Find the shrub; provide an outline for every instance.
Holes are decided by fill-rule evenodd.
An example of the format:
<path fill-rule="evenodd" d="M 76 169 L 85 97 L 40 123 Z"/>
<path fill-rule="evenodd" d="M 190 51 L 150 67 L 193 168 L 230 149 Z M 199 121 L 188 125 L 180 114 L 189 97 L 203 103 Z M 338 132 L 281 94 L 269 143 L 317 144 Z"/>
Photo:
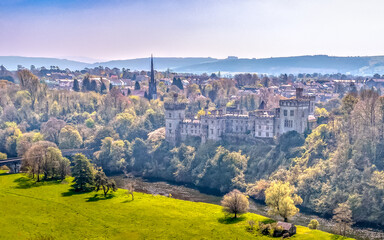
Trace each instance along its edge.
<path fill-rule="evenodd" d="M 260 222 L 259 223 L 259 232 L 264 235 L 274 236 L 272 235 L 274 235 L 274 231 L 276 231 L 276 223 L 267 224 Z"/>
<path fill-rule="evenodd" d="M 255 228 L 256 222 L 252 219 L 248 221 L 248 225 L 250 225 L 246 228 L 250 231 L 253 232 L 253 230 L 255 230 Z"/>
<path fill-rule="evenodd" d="M 316 219 L 312 219 L 308 225 L 308 228 L 313 229 L 317 229 L 319 225 L 319 223 Z"/>

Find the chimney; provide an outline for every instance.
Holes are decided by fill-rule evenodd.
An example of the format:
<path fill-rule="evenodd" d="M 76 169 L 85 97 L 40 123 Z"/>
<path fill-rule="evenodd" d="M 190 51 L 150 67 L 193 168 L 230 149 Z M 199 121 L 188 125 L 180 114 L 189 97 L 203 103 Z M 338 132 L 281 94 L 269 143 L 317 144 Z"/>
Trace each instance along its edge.
<path fill-rule="evenodd" d="M 303 97 L 303 88 L 296 88 L 296 99 L 299 99 Z"/>

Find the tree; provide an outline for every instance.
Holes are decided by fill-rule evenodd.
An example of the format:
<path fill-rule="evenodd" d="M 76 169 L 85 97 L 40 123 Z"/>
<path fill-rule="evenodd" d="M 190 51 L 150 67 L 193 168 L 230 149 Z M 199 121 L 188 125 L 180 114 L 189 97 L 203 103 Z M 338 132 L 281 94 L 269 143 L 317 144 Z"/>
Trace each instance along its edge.
<path fill-rule="evenodd" d="M 125 165 L 125 145 L 124 141 L 120 140 L 115 141 L 110 137 L 106 137 L 106 138 L 102 140 L 102 146 L 100 150 L 100 151 L 94 153 L 95 158 L 98 160 L 98 164 L 104 169 L 105 169 L 107 173 L 113 172 L 117 172 L 122 169 L 120 168 Z"/>
<path fill-rule="evenodd" d="M 107 194 L 111 189 L 111 191 L 115 191 L 117 190 L 115 182 L 112 178 L 112 180 L 107 177 L 103 171 L 102 167 L 101 169 L 100 167 L 94 177 L 95 191 L 98 192 L 102 187 L 105 198 Z"/>
<path fill-rule="evenodd" d="M 135 85 L 134 89 L 136 90 L 140 90 L 141 86 L 140 88 L 140 84 L 137 80 L 135 83 Z"/>
<path fill-rule="evenodd" d="M 107 88 L 104 82 L 102 80 L 101 82 L 100 93 L 102 94 L 106 93 L 107 89 Z"/>
<path fill-rule="evenodd" d="M 246 196 L 240 192 L 241 191 L 235 189 L 229 193 L 224 196 L 222 201 L 221 202 L 222 208 L 223 206 L 223 211 L 231 214 L 235 214 L 234 217 L 236 219 L 238 214 L 242 214 L 248 212 L 249 206 L 249 202 Z"/>
<path fill-rule="evenodd" d="M 43 174 L 44 176 L 44 180 L 47 180 L 49 178 L 57 178 L 63 180 L 65 176 L 69 174 L 69 159 L 63 158 L 61 152 L 54 143 L 45 141 L 40 141 L 33 144 L 24 155 L 22 163 L 23 168 L 27 169 L 29 174 L 31 174 L 33 179 L 36 175 L 38 183 L 40 180 L 40 175 Z"/>
<path fill-rule="evenodd" d="M 41 92 L 42 88 L 40 83 L 38 77 L 33 74 L 28 70 L 26 69 L 22 69 L 24 70 L 19 70 L 17 73 L 20 83 L 20 85 L 23 90 L 26 90 L 30 93 L 32 105 L 31 107 L 33 111 L 34 109 L 35 103 L 38 97 Z"/>
<path fill-rule="evenodd" d="M 85 91 L 89 91 L 91 87 L 90 84 L 91 86 L 90 78 L 88 74 L 84 77 L 84 78 L 82 82 L 82 90 Z"/>
<path fill-rule="evenodd" d="M 81 136 L 76 128 L 70 125 L 66 125 L 65 127 L 61 129 L 59 136 L 59 145 L 61 149 L 73 149 L 80 148 L 82 144 L 83 141 Z"/>
<path fill-rule="evenodd" d="M 76 191 L 87 191 L 91 189 L 94 183 L 94 171 L 93 167 L 88 158 L 87 158 L 82 154 L 76 154 L 73 159 L 73 163 L 74 165 L 72 168 L 72 175 L 74 178 L 73 182 L 73 186 Z"/>
<path fill-rule="evenodd" d="M 90 84 L 90 86 L 89 90 L 91 91 L 98 92 L 98 86 L 96 80 L 92 80 Z"/>
<path fill-rule="evenodd" d="M 79 92 L 80 90 L 79 81 L 76 79 L 74 79 L 73 88 L 74 91 Z"/>
<path fill-rule="evenodd" d="M 347 230 L 353 225 L 352 216 L 352 212 L 347 202 L 344 203 L 340 203 L 336 209 L 334 209 L 333 213 L 334 215 L 332 219 L 336 222 L 336 226 L 337 226 L 339 230 L 339 234 L 345 236 Z"/>
<path fill-rule="evenodd" d="M 312 219 L 308 225 L 308 228 L 313 229 L 317 229 L 319 225 L 319 223 L 316 219 Z"/>
<path fill-rule="evenodd" d="M 61 130 L 66 124 L 66 122 L 62 120 L 60 120 L 56 118 L 50 118 L 49 120 L 41 125 L 41 132 L 44 136 L 44 138 L 45 140 L 53 142 L 57 144 L 59 143 L 59 135 Z"/>
<path fill-rule="evenodd" d="M 133 202 L 134 198 L 134 184 L 131 182 L 127 184 L 125 188 L 127 189 L 127 195 L 131 195 L 132 199 Z"/>
<path fill-rule="evenodd" d="M 136 138 L 132 144 L 132 165 L 135 171 L 144 171 L 145 169 L 146 164 L 151 160 L 150 156 L 148 152 L 148 148 L 145 142 L 140 138 Z"/>
<path fill-rule="evenodd" d="M 279 215 L 284 218 L 284 221 L 287 222 L 289 217 L 293 216 L 300 211 L 295 205 L 302 203 L 302 199 L 298 195 L 294 194 L 295 190 L 293 186 L 291 186 L 289 182 L 274 181 L 271 185 L 265 192 L 265 196 L 266 200 L 265 201 L 269 208 L 269 215 Z"/>

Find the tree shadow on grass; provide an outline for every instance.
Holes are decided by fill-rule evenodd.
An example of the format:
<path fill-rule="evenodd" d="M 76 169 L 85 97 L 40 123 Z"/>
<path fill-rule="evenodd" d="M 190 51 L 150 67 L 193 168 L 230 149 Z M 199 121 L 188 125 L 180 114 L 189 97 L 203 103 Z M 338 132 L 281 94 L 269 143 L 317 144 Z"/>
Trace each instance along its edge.
<path fill-rule="evenodd" d="M 241 216 L 236 218 L 227 216 L 223 216 L 225 217 L 218 218 L 218 222 L 224 224 L 234 224 L 245 220 L 246 218 L 245 216 Z"/>
<path fill-rule="evenodd" d="M 92 197 L 87 198 L 87 201 L 85 202 L 94 202 L 102 200 L 107 200 L 112 198 L 115 197 L 113 194 L 109 194 L 106 196 L 103 195 L 105 194 L 96 194 L 98 193 L 94 194 L 94 196 Z"/>
<path fill-rule="evenodd" d="M 123 203 L 128 203 L 133 201 L 133 199 L 131 198 L 129 199 L 128 199 L 122 202 Z"/>
<path fill-rule="evenodd" d="M 277 222 L 276 221 L 272 219 L 265 219 L 267 220 L 259 221 L 265 224 L 269 224 Z"/>
<path fill-rule="evenodd" d="M 69 197 L 74 195 L 78 195 L 88 193 L 91 191 L 77 191 L 73 189 L 69 189 L 67 192 L 63 192 L 61 195 L 64 197 Z"/>
<path fill-rule="evenodd" d="M 61 184 L 62 182 L 63 181 L 55 180 L 48 180 L 37 182 L 37 181 L 26 176 L 22 176 L 22 177 L 16 179 L 13 181 L 17 184 L 16 188 L 23 189 L 28 189 L 28 188 L 44 186 L 50 185 Z"/>

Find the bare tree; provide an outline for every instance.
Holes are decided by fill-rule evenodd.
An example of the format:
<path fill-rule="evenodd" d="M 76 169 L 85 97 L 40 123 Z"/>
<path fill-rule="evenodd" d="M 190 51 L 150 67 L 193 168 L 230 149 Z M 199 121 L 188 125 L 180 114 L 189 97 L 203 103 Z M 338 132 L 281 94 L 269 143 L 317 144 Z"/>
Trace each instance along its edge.
<path fill-rule="evenodd" d="M 128 182 L 130 183 L 127 183 L 125 187 L 128 191 L 127 190 L 127 195 L 131 195 L 133 201 L 134 199 L 134 183 L 132 182 Z"/>
<path fill-rule="evenodd" d="M 352 216 L 352 212 L 348 204 L 346 203 L 342 203 L 338 205 L 338 207 L 332 212 L 334 213 L 333 220 L 336 221 L 336 226 L 337 226 L 339 230 L 339 234 L 345 236 L 347 230 L 353 225 Z"/>
<path fill-rule="evenodd" d="M 248 212 L 249 206 L 249 202 L 246 196 L 240 192 L 241 191 L 235 189 L 229 193 L 224 196 L 222 201 L 221 202 L 222 208 L 223 206 L 223 211 L 231 214 L 235 214 L 234 217 L 236 219 L 238 214 L 242 214 Z"/>

